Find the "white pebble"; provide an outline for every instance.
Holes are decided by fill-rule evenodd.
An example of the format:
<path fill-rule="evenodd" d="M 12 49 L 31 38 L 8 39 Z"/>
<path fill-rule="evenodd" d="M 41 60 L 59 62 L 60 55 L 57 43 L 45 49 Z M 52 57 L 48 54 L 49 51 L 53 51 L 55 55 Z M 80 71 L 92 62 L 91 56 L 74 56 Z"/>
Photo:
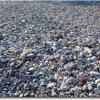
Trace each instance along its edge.
<path fill-rule="evenodd" d="M 55 83 L 51 83 L 47 84 L 47 86 L 48 88 L 56 86 L 55 85 Z"/>
<path fill-rule="evenodd" d="M 28 69 L 30 70 L 28 71 L 31 71 L 35 68 L 32 67 Z"/>

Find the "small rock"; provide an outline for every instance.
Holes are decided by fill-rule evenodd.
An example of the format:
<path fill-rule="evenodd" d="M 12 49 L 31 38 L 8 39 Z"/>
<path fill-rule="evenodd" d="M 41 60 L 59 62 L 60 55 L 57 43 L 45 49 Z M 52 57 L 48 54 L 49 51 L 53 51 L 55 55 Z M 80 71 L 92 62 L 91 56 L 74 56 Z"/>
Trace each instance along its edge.
<path fill-rule="evenodd" d="M 98 80 L 95 80 L 95 84 L 96 84 L 100 83 L 100 79 L 96 79 Z"/>
<path fill-rule="evenodd" d="M 91 59 L 92 61 L 96 61 L 96 56 L 92 56 Z"/>
<path fill-rule="evenodd" d="M 24 94 L 25 97 L 29 95 L 29 92 L 25 93 Z"/>
<path fill-rule="evenodd" d="M 0 32 L 0 40 L 3 40 L 4 38 L 3 34 L 2 36 Z"/>
<path fill-rule="evenodd" d="M 71 86 L 71 88 L 76 86 L 77 84 L 77 80 L 75 78 L 71 77 L 70 78 L 64 77 L 64 79 L 61 85 L 62 90 L 64 88 L 68 89 L 67 88 L 67 87 L 70 88 Z"/>
<path fill-rule="evenodd" d="M 89 97 L 92 97 L 94 95 L 91 93 L 89 93 Z"/>
<path fill-rule="evenodd" d="M 72 61 L 70 64 L 70 62 L 66 64 L 65 63 L 64 67 L 66 70 L 70 70 L 70 71 L 76 67 L 74 63 Z"/>
<path fill-rule="evenodd" d="M 67 88 L 65 83 L 63 82 L 62 82 L 60 87 L 61 89 L 62 90 Z M 68 86 L 68 88 L 69 88 L 69 87 Z"/>
<path fill-rule="evenodd" d="M 74 86 L 77 85 L 77 80 L 74 78 L 71 77 L 66 80 L 66 85 L 69 85 L 67 86 L 72 85 Z"/>
<path fill-rule="evenodd" d="M 80 47 L 78 46 L 76 46 L 75 49 L 75 51 L 80 51 Z"/>
<path fill-rule="evenodd" d="M 76 87 L 71 88 L 71 91 L 77 91 L 78 90 L 78 86 L 74 86 Z"/>
<path fill-rule="evenodd" d="M 22 95 L 21 93 L 19 97 L 23 97 L 23 93 Z"/>
<path fill-rule="evenodd" d="M 0 69 L 0 74 L 3 73 L 3 69 Z"/>
<path fill-rule="evenodd" d="M 84 65 L 88 64 L 88 59 L 86 58 L 81 58 L 80 61 L 81 64 Z"/>
<path fill-rule="evenodd" d="M 25 23 L 27 21 L 24 19 L 22 19 L 21 22 Z"/>
<path fill-rule="evenodd" d="M 28 71 L 31 71 L 35 69 L 32 67 L 28 69 L 30 70 Z"/>
<path fill-rule="evenodd" d="M 85 52 L 88 52 L 90 55 L 92 52 L 92 50 L 90 48 L 86 47 L 84 47 Z"/>
<path fill-rule="evenodd" d="M 62 75 L 59 75 L 57 72 L 54 76 L 55 79 L 57 80 L 61 80 L 62 79 Z"/>
<path fill-rule="evenodd" d="M 91 71 L 90 74 L 92 76 L 97 77 L 95 78 L 100 78 L 100 73 L 99 73 L 95 71 Z"/>
<path fill-rule="evenodd" d="M 16 49 L 15 52 L 16 55 L 21 53 L 22 51 L 22 49 Z"/>
<path fill-rule="evenodd" d="M 98 83 L 97 86 L 96 93 L 99 94 L 100 94 L 100 83 Z"/>
<path fill-rule="evenodd" d="M 23 49 L 22 53 L 21 53 L 20 57 L 23 58 L 29 53 L 33 51 L 32 49 Z"/>
<path fill-rule="evenodd" d="M 66 95 L 62 92 L 61 91 L 59 95 L 63 97 L 64 96 Z"/>
<path fill-rule="evenodd" d="M 100 66 L 95 66 L 94 69 L 95 71 L 100 72 Z"/>
<path fill-rule="evenodd" d="M 52 97 L 56 96 L 57 96 L 57 95 L 54 89 L 53 88 L 51 92 L 51 96 L 54 96 Z"/>
<path fill-rule="evenodd" d="M 55 83 L 50 83 L 46 85 L 48 86 L 46 87 L 51 88 L 55 86 Z"/>
<path fill-rule="evenodd" d="M 42 86 L 46 86 L 45 82 L 41 82 L 40 86 L 41 85 Z"/>
<path fill-rule="evenodd" d="M 93 89 L 91 84 L 87 85 L 88 90 L 92 90 Z"/>
<path fill-rule="evenodd" d="M 79 55 L 81 58 L 84 54 L 84 52 L 81 51 Z"/>
<path fill-rule="evenodd" d="M 34 58 L 34 54 L 27 54 L 27 56 L 25 56 L 24 61 L 32 61 Z"/>
<path fill-rule="evenodd" d="M 37 74 L 39 75 L 44 75 L 44 73 L 42 71 Z"/>
<path fill-rule="evenodd" d="M 12 67 L 16 64 L 14 62 L 11 62 L 10 66 Z"/>
<path fill-rule="evenodd" d="M 96 52 L 97 56 L 100 56 L 100 51 L 98 51 Z"/>

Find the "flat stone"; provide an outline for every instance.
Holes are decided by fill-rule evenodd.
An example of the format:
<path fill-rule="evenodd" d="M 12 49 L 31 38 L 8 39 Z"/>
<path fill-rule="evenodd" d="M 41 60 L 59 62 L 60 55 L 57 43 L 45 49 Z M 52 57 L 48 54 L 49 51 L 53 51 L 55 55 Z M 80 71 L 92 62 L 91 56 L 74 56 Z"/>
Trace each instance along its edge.
<path fill-rule="evenodd" d="M 96 56 L 92 56 L 91 59 L 93 61 L 97 60 L 96 59 Z"/>
<path fill-rule="evenodd" d="M 51 96 L 57 96 L 56 92 L 54 91 L 52 91 L 51 94 Z"/>
<path fill-rule="evenodd" d="M 74 63 L 72 61 L 70 64 L 70 62 L 66 64 L 65 63 L 64 68 L 67 70 L 71 70 L 75 68 L 76 67 Z"/>
<path fill-rule="evenodd" d="M 50 83 L 46 85 L 48 86 L 46 87 L 51 88 L 55 86 L 55 83 Z"/>
<path fill-rule="evenodd" d="M 32 67 L 28 69 L 30 70 L 28 71 L 31 71 L 35 69 Z"/>
<path fill-rule="evenodd" d="M 88 90 L 92 90 L 93 89 L 91 84 L 89 84 L 88 86 L 87 84 Z"/>
<path fill-rule="evenodd" d="M 37 74 L 39 75 L 44 75 L 44 73 L 42 71 Z"/>
<path fill-rule="evenodd" d="M 71 77 L 67 79 L 65 83 L 67 85 L 73 84 L 77 84 L 77 80 L 74 78 Z"/>
<path fill-rule="evenodd" d="M 63 81 L 60 86 L 61 91 L 62 90 L 67 88 L 65 83 Z"/>
<path fill-rule="evenodd" d="M 22 95 L 21 93 L 19 97 L 23 97 L 23 93 Z"/>
<path fill-rule="evenodd" d="M 59 95 L 61 96 L 65 96 L 66 95 L 62 92 L 61 91 Z"/>
<path fill-rule="evenodd" d="M 97 84 L 97 89 L 95 90 L 97 94 L 100 94 L 100 83 Z"/>
<path fill-rule="evenodd" d="M 100 78 L 100 73 L 99 73 L 95 71 L 91 71 L 90 74 L 92 76 L 97 77 L 95 78 Z"/>
<path fill-rule="evenodd" d="M 95 80 L 95 84 L 96 84 L 100 83 L 100 79 L 96 79 L 98 80 Z"/>
<path fill-rule="evenodd" d="M 0 73 L 3 73 L 3 69 L 0 69 Z"/>

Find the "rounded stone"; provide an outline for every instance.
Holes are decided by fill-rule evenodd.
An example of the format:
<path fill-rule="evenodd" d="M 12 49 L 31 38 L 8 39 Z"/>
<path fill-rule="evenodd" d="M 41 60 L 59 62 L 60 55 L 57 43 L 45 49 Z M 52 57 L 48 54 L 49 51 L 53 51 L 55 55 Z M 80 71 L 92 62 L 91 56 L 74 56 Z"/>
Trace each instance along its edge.
<path fill-rule="evenodd" d="M 64 84 L 68 87 L 75 87 L 77 84 L 77 80 L 75 78 L 71 77 L 69 78 L 65 78 L 64 80 Z"/>
<path fill-rule="evenodd" d="M 89 84 L 88 86 L 87 84 L 88 90 L 92 90 L 93 89 L 91 84 Z"/>
<path fill-rule="evenodd" d="M 71 72 L 71 70 L 76 68 L 75 64 L 72 62 L 70 63 L 68 63 L 64 65 L 64 67 L 66 70 L 70 70 Z"/>
<path fill-rule="evenodd" d="M 46 85 L 48 86 L 46 87 L 51 88 L 55 86 L 55 83 L 50 83 Z"/>
<path fill-rule="evenodd" d="M 20 94 L 19 97 L 23 97 L 23 94 Z"/>
<path fill-rule="evenodd" d="M 34 68 L 32 67 L 30 67 L 29 70 L 30 71 L 34 70 Z"/>
<path fill-rule="evenodd" d="M 95 71 L 91 71 L 90 74 L 92 76 L 97 77 L 95 78 L 100 78 L 100 73 L 99 73 Z"/>
<path fill-rule="evenodd" d="M 95 80 L 95 84 L 96 84 L 100 83 L 100 79 L 96 79 L 98 80 Z"/>
<path fill-rule="evenodd" d="M 98 83 L 97 86 L 96 90 L 95 90 L 97 94 L 100 94 L 100 83 Z"/>

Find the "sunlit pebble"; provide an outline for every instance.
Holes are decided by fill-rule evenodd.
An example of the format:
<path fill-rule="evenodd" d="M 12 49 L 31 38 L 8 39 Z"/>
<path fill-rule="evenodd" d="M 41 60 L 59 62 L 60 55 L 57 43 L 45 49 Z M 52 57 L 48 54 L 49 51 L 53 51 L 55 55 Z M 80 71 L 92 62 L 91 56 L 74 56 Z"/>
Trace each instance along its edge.
<path fill-rule="evenodd" d="M 24 22 L 27 20 L 23 19 L 20 21 L 24 23 Z"/>
<path fill-rule="evenodd" d="M 100 79 L 98 79 L 95 81 L 95 85 L 96 84 L 100 83 Z"/>
<path fill-rule="evenodd" d="M 23 58 L 24 57 L 33 50 L 31 49 L 23 49 L 23 51 L 20 56 L 21 57 Z"/>
<path fill-rule="evenodd" d="M 90 48 L 86 47 L 84 47 L 85 52 L 88 52 L 90 55 L 92 52 L 92 50 Z"/>
<path fill-rule="evenodd" d="M 32 67 L 28 69 L 30 70 L 28 71 L 31 71 L 35 69 Z"/>
<path fill-rule="evenodd" d="M 90 74 L 91 76 L 95 76 L 98 75 L 96 76 L 100 75 L 100 73 L 99 73 L 95 71 L 91 71 Z"/>

